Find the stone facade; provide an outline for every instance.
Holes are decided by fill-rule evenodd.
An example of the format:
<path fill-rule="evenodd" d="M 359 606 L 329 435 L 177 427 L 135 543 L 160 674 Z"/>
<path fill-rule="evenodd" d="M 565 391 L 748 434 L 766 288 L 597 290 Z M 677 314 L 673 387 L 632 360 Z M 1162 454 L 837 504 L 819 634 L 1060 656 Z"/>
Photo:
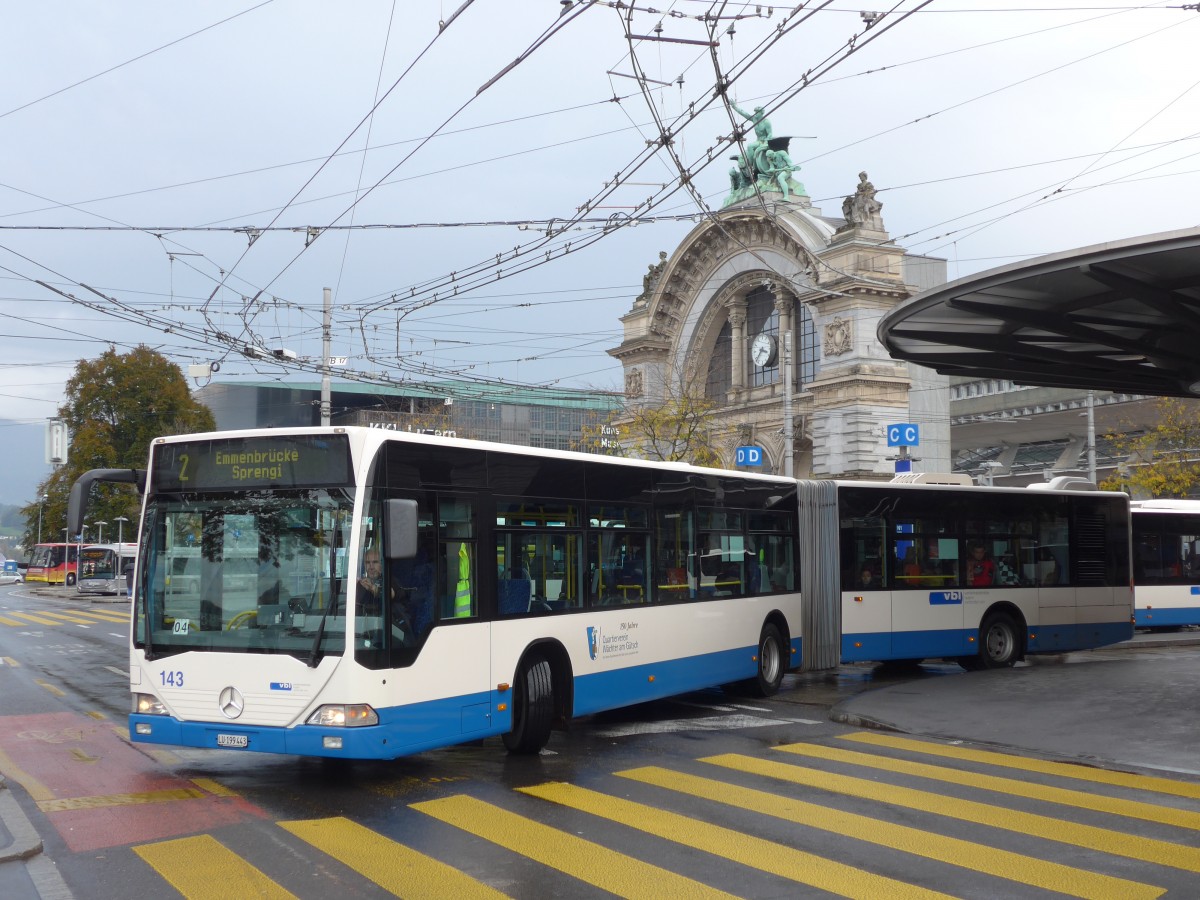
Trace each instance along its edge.
<path fill-rule="evenodd" d="M 947 380 L 930 370 L 891 360 L 875 337 L 878 321 L 886 311 L 919 291 L 945 282 L 945 261 L 909 255 L 888 237 L 871 185 L 862 172 L 855 204 L 848 201 L 849 219 L 824 217 L 803 194 L 785 200 L 767 193 L 729 206 L 700 224 L 657 267 L 630 311 L 622 317 L 624 340 L 609 353 L 623 364 L 627 403 L 660 404 L 680 385 L 694 385 L 718 405 L 712 421 L 717 446 L 733 465 L 733 447 L 751 442 L 764 448 L 763 471 L 785 475 L 789 468 L 786 423 L 789 407 L 793 425 L 789 470 L 797 477 L 891 477 L 895 450 L 886 446 L 885 425 L 904 421 L 920 425 L 921 445 L 913 450 L 915 471 L 950 471 L 950 454 Z"/>

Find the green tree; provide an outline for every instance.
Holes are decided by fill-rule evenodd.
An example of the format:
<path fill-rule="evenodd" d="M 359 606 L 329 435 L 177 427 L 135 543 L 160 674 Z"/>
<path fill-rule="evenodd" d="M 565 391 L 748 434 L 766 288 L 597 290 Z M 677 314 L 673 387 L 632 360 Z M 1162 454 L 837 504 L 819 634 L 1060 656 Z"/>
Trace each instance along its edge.
<path fill-rule="evenodd" d="M 37 542 L 40 511 L 42 541 L 62 541 L 65 533 L 67 502 L 70 488 L 79 475 L 93 468 L 146 468 L 150 443 L 155 437 L 215 430 L 215 422 L 210 411 L 192 397 L 182 369 L 147 346 L 140 346 L 122 355 L 112 347 L 96 359 L 80 361 L 65 388 L 65 402 L 57 412 L 69 428 L 68 460 L 37 487 L 38 498 L 21 509 L 25 524 L 24 547 Z M 120 515 L 129 520 L 123 529 L 126 541 L 135 539 L 140 500 L 132 486 L 104 484 L 96 486 L 90 506 L 89 522 L 106 521 L 105 539 L 117 540 L 118 532 L 116 520 Z M 95 538 L 95 530 L 89 528 L 88 538 Z"/>
<path fill-rule="evenodd" d="M 1200 401 L 1172 398 L 1160 398 L 1155 404 L 1157 425 L 1142 432 L 1105 435 L 1126 460 L 1113 476 L 1103 481 L 1101 488 L 1125 491 L 1138 498 L 1183 498 L 1196 495 L 1200 488 Z"/>

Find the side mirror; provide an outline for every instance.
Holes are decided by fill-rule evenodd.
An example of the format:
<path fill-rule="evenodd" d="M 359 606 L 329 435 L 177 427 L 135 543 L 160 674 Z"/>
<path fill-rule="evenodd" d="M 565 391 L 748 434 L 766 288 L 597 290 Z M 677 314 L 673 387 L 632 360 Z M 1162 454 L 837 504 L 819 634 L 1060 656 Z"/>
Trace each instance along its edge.
<path fill-rule="evenodd" d="M 81 533 L 86 515 L 92 486 L 97 482 L 127 483 L 134 484 L 140 493 L 144 493 L 146 485 L 146 471 L 130 469 L 93 469 L 80 476 L 72 486 L 69 494 L 68 503 L 67 525 L 73 535 Z"/>
<path fill-rule="evenodd" d="M 383 555 L 390 559 L 411 559 L 417 555 L 418 531 L 417 501 L 408 499 L 389 499 L 384 502 L 384 511 L 386 527 L 386 544 Z"/>

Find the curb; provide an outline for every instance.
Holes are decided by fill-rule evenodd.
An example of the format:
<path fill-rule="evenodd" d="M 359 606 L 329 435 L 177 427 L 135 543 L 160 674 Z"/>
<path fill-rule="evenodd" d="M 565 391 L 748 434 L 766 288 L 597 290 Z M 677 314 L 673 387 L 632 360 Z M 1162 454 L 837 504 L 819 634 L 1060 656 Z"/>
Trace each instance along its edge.
<path fill-rule="evenodd" d="M 4 778 L 0 775 L 0 820 L 12 837 L 12 841 L 8 846 L 0 848 L 0 863 L 18 860 L 27 860 L 41 853 L 43 849 L 42 840 L 25 814 L 7 787 Z"/>
<path fill-rule="evenodd" d="M 865 717 L 855 714 L 839 711 L 836 707 L 829 712 L 829 721 L 858 728 L 862 728 L 870 730 L 895 732 L 902 734 L 910 733 L 896 725 L 878 720 Z"/>

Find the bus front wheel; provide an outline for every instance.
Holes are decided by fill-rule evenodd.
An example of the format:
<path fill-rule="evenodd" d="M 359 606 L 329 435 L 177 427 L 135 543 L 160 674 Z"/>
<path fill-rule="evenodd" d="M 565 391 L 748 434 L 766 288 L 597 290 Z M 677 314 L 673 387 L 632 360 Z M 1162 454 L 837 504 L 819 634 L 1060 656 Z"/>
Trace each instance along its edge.
<path fill-rule="evenodd" d="M 777 693 L 782 682 L 786 667 L 786 651 L 783 638 L 777 627 L 769 622 L 763 626 L 758 645 L 758 662 L 756 676 L 748 685 L 754 694 L 761 697 L 768 697 Z"/>
<path fill-rule="evenodd" d="M 65 577 L 65 583 L 68 587 L 76 585 L 76 576 L 72 573 L 67 573 Z"/>
<path fill-rule="evenodd" d="M 534 656 L 521 663 L 513 688 L 512 707 L 513 726 L 511 731 L 503 736 L 504 745 L 511 754 L 536 754 L 547 744 L 552 729 L 554 710 L 552 671 L 549 663 L 544 657 Z"/>
<path fill-rule="evenodd" d="M 988 614 L 980 627 L 979 640 L 979 650 L 976 656 L 962 657 L 958 661 L 963 668 L 973 671 L 977 670 L 1010 667 L 1014 665 L 1020 655 L 1020 640 L 1017 625 L 1011 616 L 1002 612 Z"/>

